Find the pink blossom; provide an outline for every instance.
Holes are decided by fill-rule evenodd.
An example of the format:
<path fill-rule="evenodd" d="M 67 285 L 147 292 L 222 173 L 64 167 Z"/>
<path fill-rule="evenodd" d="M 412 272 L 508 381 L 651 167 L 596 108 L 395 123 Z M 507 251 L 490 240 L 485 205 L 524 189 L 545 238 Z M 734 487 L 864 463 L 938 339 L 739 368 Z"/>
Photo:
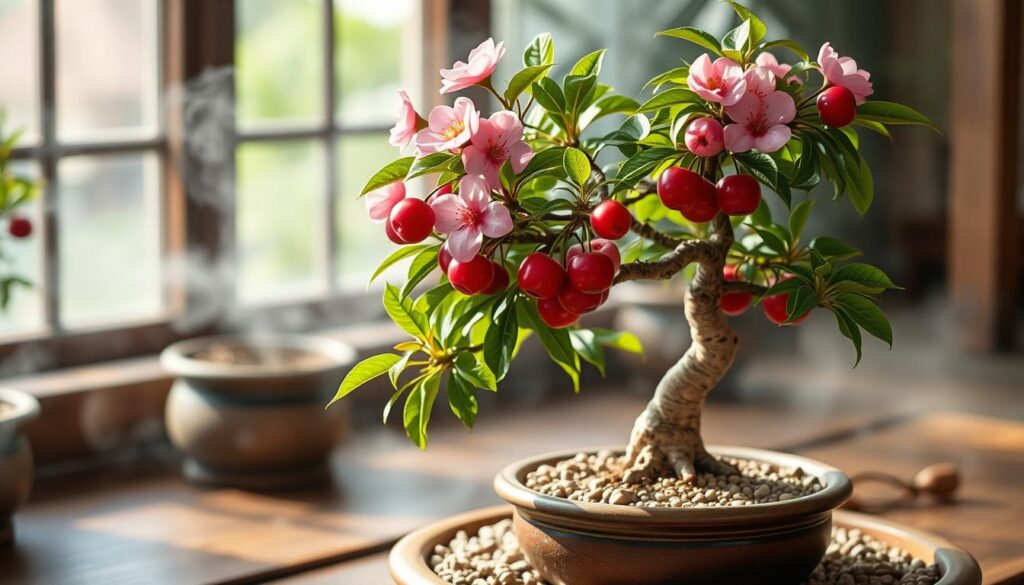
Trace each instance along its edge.
<path fill-rule="evenodd" d="M 480 115 L 472 101 L 465 97 L 460 97 L 455 100 L 454 108 L 442 105 L 434 108 L 429 115 L 428 127 L 422 130 L 416 134 L 416 145 L 420 152 L 425 154 L 456 149 L 466 144 L 477 130 L 480 119 Z"/>
<path fill-rule="evenodd" d="M 399 181 L 385 186 L 370 192 L 364 196 L 364 201 L 369 214 L 370 219 L 378 223 L 382 222 L 388 218 L 393 207 L 400 201 L 406 197 L 406 187 L 403 181 Z"/>
<path fill-rule="evenodd" d="M 439 233 L 448 234 L 446 245 L 453 258 L 461 262 L 468 262 L 476 256 L 481 248 L 483 236 L 494 238 L 503 236 L 512 230 L 513 224 L 509 210 L 501 203 L 490 200 L 490 190 L 482 177 L 467 175 L 460 181 L 458 194 L 447 194 L 435 199 L 432 204 L 436 217 L 435 227 Z"/>
<path fill-rule="evenodd" d="M 523 140 L 523 124 L 514 113 L 507 111 L 495 112 L 489 119 L 480 120 L 478 130 L 473 134 L 470 145 L 463 149 L 462 158 L 467 174 L 483 176 L 489 189 L 500 190 L 499 169 L 506 160 L 510 160 L 513 172 L 520 174 L 534 154 L 528 145 Z"/>
<path fill-rule="evenodd" d="M 746 82 L 742 67 L 731 59 L 725 58 L 720 58 L 712 62 L 707 54 L 702 54 L 689 68 L 688 87 L 705 100 L 729 106 L 738 102 L 746 91 Z"/>
<path fill-rule="evenodd" d="M 793 67 L 791 65 L 780 63 L 773 54 L 767 52 L 763 52 L 758 55 L 755 62 L 757 66 L 763 67 L 769 70 L 779 79 L 784 79 Z M 789 84 L 798 83 L 802 83 L 798 77 L 794 76 L 788 79 Z"/>
<path fill-rule="evenodd" d="M 820 49 L 818 57 L 818 63 L 826 80 L 829 84 L 845 87 L 853 93 L 857 104 L 863 104 L 869 96 L 873 94 L 873 85 L 870 81 L 870 73 L 862 69 L 858 69 L 856 61 L 849 57 L 842 57 L 826 42 Z"/>
<path fill-rule="evenodd" d="M 457 61 L 451 69 L 442 69 L 440 73 L 442 77 L 442 94 L 458 91 L 481 83 L 491 76 L 505 51 L 503 42 L 495 43 L 493 38 L 488 38 L 469 53 L 468 63 Z"/>
<path fill-rule="evenodd" d="M 754 93 L 748 93 L 735 105 L 726 107 L 726 113 L 735 123 L 724 127 L 724 140 L 726 148 L 733 152 L 743 152 L 753 149 L 766 153 L 775 152 L 787 143 L 791 136 L 791 129 L 786 125 L 795 118 L 796 110 L 793 98 L 784 91 L 776 91 L 763 99 Z"/>
<path fill-rule="evenodd" d="M 720 123 L 712 118 L 698 118 L 690 123 L 685 134 L 685 143 L 688 149 L 695 154 L 702 157 L 709 157 L 717 155 L 724 147 L 723 129 Z"/>
<path fill-rule="evenodd" d="M 767 97 L 776 91 L 776 78 L 772 71 L 765 67 L 755 66 L 747 70 L 744 77 L 748 94 L 753 94 L 763 99 Z"/>
<path fill-rule="evenodd" d="M 425 122 L 416 112 L 406 91 L 398 90 L 399 99 L 396 105 L 396 110 L 397 120 L 395 125 L 390 131 L 390 137 L 389 141 L 391 145 L 400 148 L 405 148 L 413 139 L 420 128 L 425 125 Z"/>

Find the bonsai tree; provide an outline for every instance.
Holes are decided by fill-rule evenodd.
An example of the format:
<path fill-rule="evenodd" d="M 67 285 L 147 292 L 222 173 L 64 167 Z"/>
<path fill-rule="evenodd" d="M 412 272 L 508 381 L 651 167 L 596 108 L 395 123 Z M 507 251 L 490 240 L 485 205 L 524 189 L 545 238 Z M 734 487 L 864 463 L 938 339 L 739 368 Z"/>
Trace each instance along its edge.
<path fill-rule="evenodd" d="M 8 307 L 14 287 L 30 287 L 31 283 L 26 279 L 14 273 L 11 265 L 14 259 L 4 252 L 4 242 L 7 238 L 20 239 L 28 238 L 32 233 L 34 227 L 28 218 L 18 213 L 17 209 L 30 201 L 37 194 L 38 186 L 35 181 L 14 171 L 11 167 L 11 151 L 19 138 L 20 131 L 7 136 L 3 128 L 3 114 L 0 110 L 0 225 L 6 224 L 6 233 L 0 236 L 0 310 L 4 310 Z"/>
<path fill-rule="evenodd" d="M 848 199 L 856 213 L 866 214 L 874 198 L 873 174 L 859 150 L 860 131 L 889 135 L 890 125 L 932 123 L 904 105 L 875 100 L 869 73 L 825 42 L 815 60 L 793 40 L 766 41 L 766 24 L 743 6 L 729 1 L 742 23 L 720 39 L 689 26 L 658 33 L 697 44 L 706 53 L 649 81 L 654 95 L 642 103 L 617 93 L 599 80 L 604 50 L 583 56 L 560 81 L 551 77 L 555 50 L 550 34 L 538 35 L 523 53 L 523 67 L 499 90 L 492 75 L 506 49 L 489 38 L 451 68 L 441 71 L 443 95 L 476 85 L 490 92 L 501 109 L 487 116 L 466 96 L 421 117 L 403 91 L 390 143 L 413 153 L 390 163 L 370 178 L 363 191 L 370 216 L 400 248 L 383 261 L 374 279 L 401 259 L 412 258 L 403 286 L 386 285 L 383 303 L 388 314 L 412 339 L 358 364 L 340 385 L 335 401 L 377 376 L 388 374 L 395 389 L 384 410 L 384 420 L 403 398 L 402 419 L 409 438 L 422 448 L 427 445 L 427 426 L 442 387 L 451 411 L 469 428 L 477 417 L 477 391 L 496 391 L 525 337 L 534 333 L 577 390 L 583 362 L 604 370 L 603 346 L 640 352 L 638 340 L 630 334 L 577 326 L 578 317 L 602 305 L 615 283 L 689 277 L 684 303 L 693 345 L 663 377 L 632 431 L 622 472 L 630 483 L 668 469 L 689 480 L 699 471 L 728 472 L 731 468 L 708 453 L 701 439 L 701 411 L 706 398 L 733 363 L 739 343 L 728 319 L 759 303 L 767 319 L 784 328 L 800 324 L 812 310 L 828 310 L 860 359 L 863 332 L 892 345 L 892 331 L 875 298 L 896 285 L 877 267 L 854 260 L 861 252 L 836 238 L 804 234 L 822 183 L 831 183 L 833 200 Z M 621 115 L 621 126 L 609 133 L 589 132 L 597 120 Z M 426 197 L 410 196 L 405 182 L 430 176 Z M 776 51 L 794 55 L 794 65 L 780 63 Z M 420 286 L 440 267 L 440 283 Z M 769 208 L 763 191 L 780 202 Z"/>

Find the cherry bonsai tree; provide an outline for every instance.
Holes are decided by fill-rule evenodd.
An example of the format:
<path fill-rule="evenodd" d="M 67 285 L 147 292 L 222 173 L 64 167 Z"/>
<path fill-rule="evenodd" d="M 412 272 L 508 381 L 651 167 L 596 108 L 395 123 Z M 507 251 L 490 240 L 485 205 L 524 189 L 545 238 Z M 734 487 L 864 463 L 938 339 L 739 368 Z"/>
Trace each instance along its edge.
<path fill-rule="evenodd" d="M 891 327 L 876 303 L 876 295 L 897 287 L 879 268 L 854 260 L 861 252 L 832 236 L 806 237 L 806 221 L 818 203 L 810 192 L 826 181 L 832 185 L 832 199 L 846 198 L 862 216 L 875 196 L 871 170 L 859 151 L 859 132 L 866 130 L 888 137 L 890 125 L 933 125 L 906 105 L 874 100 L 869 73 L 825 43 L 814 59 L 793 40 L 766 41 L 766 24 L 743 6 L 730 2 L 742 23 L 720 39 L 689 26 L 659 33 L 696 44 L 706 52 L 692 62 L 658 75 L 647 84 L 656 93 L 643 103 L 617 93 L 599 79 L 604 50 L 583 56 L 560 82 L 549 75 L 555 60 L 551 36 L 539 35 L 523 53 L 523 66 L 500 91 L 492 75 L 506 48 L 488 39 L 450 69 L 441 71 L 443 95 L 476 85 L 490 92 L 501 108 L 487 117 L 471 99 L 457 96 L 452 107 L 436 106 L 424 120 L 403 91 L 390 144 L 411 152 L 378 171 L 362 190 L 370 216 L 400 248 L 383 262 L 373 279 L 401 260 L 412 258 L 403 286 L 386 285 L 383 302 L 388 315 L 413 339 L 358 364 L 341 383 L 335 401 L 372 379 L 387 373 L 395 389 L 385 408 L 384 419 L 403 398 L 402 419 L 409 438 L 423 449 L 427 443 L 427 425 L 442 389 L 452 412 L 469 428 L 475 423 L 478 390 L 496 391 L 524 339 L 533 333 L 578 391 L 581 363 L 604 369 L 604 347 L 642 351 L 632 334 L 579 327 L 578 318 L 603 304 L 614 284 L 688 276 L 684 305 L 693 344 L 662 379 L 631 433 L 623 469 L 624 480 L 633 482 L 670 469 L 687 481 L 699 471 L 732 472 L 731 468 L 708 453 L 701 439 L 701 413 L 706 397 L 732 365 L 739 342 L 728 320 L 759 303 L 768 319 L 782 327 L 798 325 L 815 309 L 833 313 L 840 334 L 851 340 L 859 364 L 863 331 L 892 345 Z M 588 132 L 596 121 L 615 115 L 625 118 L 611 133 Z M 425 197 L 410 196 L 405 183 L 419 177 L 431 178 Z M 796 56 L 792 66 L 778 61 L 776 50 Z M 423 283 L 440 267 L 440 282 L 430 287 Z M 765 191 L 780 201 L 772 211 L 762 195 Z"/>
<path fill-rule="evenodd" d="M 6 233 L 0 236 L 0 311 L 8 308 L 14 287 L 30 287 L 31 283 L 23 277 L 15 274 L 12 267 L 13 258 L 5 253 L 3 244 L 5 239 L 24 239 L 30 237 L 33 231 L 33 226 L 30 220 L 18 212 L 19 208 L 30 201 L 37 194 L 38 186 L 35 181 L 16 172 L 11 166 L 11 152 L 20 136 L 19 131 L 7 136 L 3 129 L 3 114 L 0 110 L 0 225 L 6 224 Z"/>

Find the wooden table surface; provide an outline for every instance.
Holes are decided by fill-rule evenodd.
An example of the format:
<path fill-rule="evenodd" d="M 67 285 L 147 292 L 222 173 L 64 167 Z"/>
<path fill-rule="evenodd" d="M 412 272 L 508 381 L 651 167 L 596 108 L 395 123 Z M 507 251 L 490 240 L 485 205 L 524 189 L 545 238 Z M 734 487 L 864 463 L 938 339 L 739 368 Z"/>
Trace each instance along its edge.
<path fill-rule="evenodd" d="M 196 489 L 163 466 L 41 479 L 29 506 L 16 516 L 18 545 L 0 554 L 0 584 L 242 583 L 278 580 L 287 583 L 388 583 L 385 551 L 401 534 L 451 513 L 499 503 L 490 486 L 493 475 L 507 462 L 542 451 L 621 444 L 644 400 L 623 392 L 596 392 L 519 411 L 484 411 L 473 434 L 452 426 L 435 429 L 427 453 L 413 449 L 395 429 L 368 429 L 353 435 L 338 451 L 333 462 L 334 482 L 329 486 L 297 492 L 258 494 L 229 489 Z M 950 414 L 911 417 L 892 412 L 883 417 L 822 418 L 783 411 L 711 405 L 706 414 L 705 433 L 710 442 L 792 450 L 821 459 L 852 472 L 871 467 L 910 476 L 922 466 L 947 459 L 959 463 L 968 475 L 961 503 L 954 506 L 922 508 L 890 514 L 892 518 L 945 535 L 977 555 L 992 585 L 1010 583 L 1024 572 L 1024 505 L 1019 486 L 1024 474 L 1024 424 Z"/>

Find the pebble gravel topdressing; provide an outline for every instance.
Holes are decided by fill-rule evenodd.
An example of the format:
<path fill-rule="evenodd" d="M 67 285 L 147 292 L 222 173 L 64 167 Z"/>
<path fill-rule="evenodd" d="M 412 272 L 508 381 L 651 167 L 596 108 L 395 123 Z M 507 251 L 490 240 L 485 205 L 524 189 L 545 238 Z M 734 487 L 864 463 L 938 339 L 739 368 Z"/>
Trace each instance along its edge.
<path fill-rule="evenodd" d="M 525 559 L 519 549 L 517 540 L 513 532 L 511 519 L 504 519 L 492 525 L 482 526 L 474 536 L 460 530 L 447 546 L 437 544 L 429 561 L 432 570 L 447 583 L 454 585 L 547 585 Z M 932 585 L 938 581 L 939 574 L 936 566 L 930 565 L 859 531 L 836 528 L 824 559 L 803 585 Z"/>
<path fill-rule="evenodd" d="M 823 487 L 816 477 L 806 474 L 801 468 L 781 469 L 767 463 L 727 458 L 721 459 L 737 468 L 738 473 L 729 475 L 700 474 L 693 483 L 682 482 L 667 470 L 658 478 L 629 483 L 622 481 L 622 460 L 609 450 L 593 454 L 579 453 L 571 459 L 558 462 L 554 466 L 542 465 L 526 475 L 526 486 L 544 494 L 576 501 L 649 507 L 699 508 L 704 507 L 739 506 L 784 501 L 818 492 Z"/>

